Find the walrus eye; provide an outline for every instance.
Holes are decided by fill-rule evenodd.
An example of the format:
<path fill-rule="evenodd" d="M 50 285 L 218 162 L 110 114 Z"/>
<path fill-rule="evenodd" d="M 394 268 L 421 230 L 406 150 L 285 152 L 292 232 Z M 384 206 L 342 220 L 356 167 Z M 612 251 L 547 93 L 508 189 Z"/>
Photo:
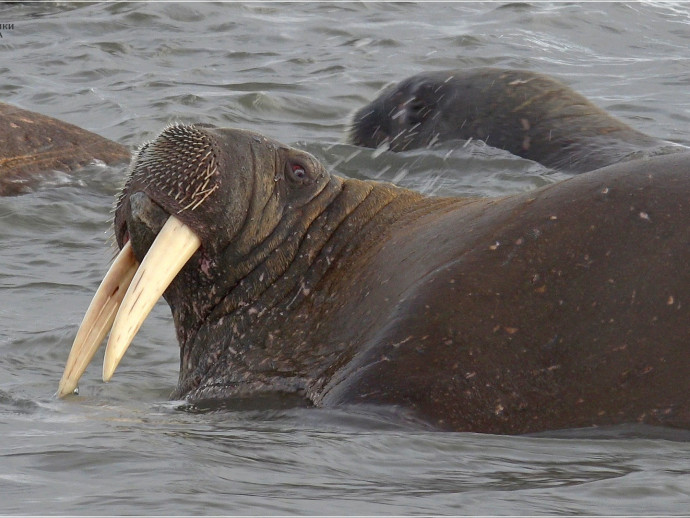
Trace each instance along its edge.
<path fill-rule="evenodd" d="M 417 123 L 422 123 L 429 111 L 425 102 L 416 98 L 411 101 L 408 107 L 408 122 L 412 124 Z"/>
<path fill-rule="evenodd" d="M 310 174 L 309 168 L 300 162 L 294 161 L 290 161 L 287 165 L 287 169 L 290 174 L 290 180 L 295 183 L 299 185 L 307 185 L 312 184 L 313 180 Z"/>
<path fill-rule="evenodd" d="M 306 177 L 306 172 L 304 168 L 304 167 L 299 164 L 292 164 L 291 166 L 293 174 L 297 177 L 297 178 L 302 179 Z"/>
<path fill-rule="evenodd" d="M 424 102 L 418 99 L 414 99 L 410 104 L 409 107 L 410 111 L 415 113 L 419 113 L 423 110 L 425 106 Z"/>
<path fill-rule="evenodd" d="M 291 156 L 284 162 L 284 176 L 290 186 L 292 185 L 298 188 L 305 186 L 312 185 L 316 180 L 314 166 L 308 158 L 303 159 L 299 156 L 295 157 Z M 294 155 L 300 155 L 297 153 L 291 153 Z"/>

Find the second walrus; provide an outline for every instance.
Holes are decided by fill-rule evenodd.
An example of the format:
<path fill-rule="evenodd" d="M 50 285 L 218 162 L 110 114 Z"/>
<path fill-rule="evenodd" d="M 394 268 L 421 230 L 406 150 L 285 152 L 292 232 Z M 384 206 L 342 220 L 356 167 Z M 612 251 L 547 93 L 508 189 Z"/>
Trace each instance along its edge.
<path fill-rule="evenodd" d="M 443 71 L 418 74 L 387 88 L 373 101 L 355 113 L 348 137 L 348 143 L 366 147 L 386 146 L 394 152 L 430 146 L 436 143 L 457 139 L 476 139 L 563 172 L 580 173 L 632 159 L 686 150 L 684 146 L 652 137 L 638 131 L 599 108 L 564 84 L 548 76 L 530 71 L 483 68 L 479 69 Z"/>
<path fill-rule="evenodd" d="M 131 155 L 126 147 L 66 122 L 0 102 L 0 196 L 23 194 L 32 190 L 45 176 L 53 171 L 71 172 L 81 168 L 95 160 L 99 160 L 110 165 L 128 162 Z"/>

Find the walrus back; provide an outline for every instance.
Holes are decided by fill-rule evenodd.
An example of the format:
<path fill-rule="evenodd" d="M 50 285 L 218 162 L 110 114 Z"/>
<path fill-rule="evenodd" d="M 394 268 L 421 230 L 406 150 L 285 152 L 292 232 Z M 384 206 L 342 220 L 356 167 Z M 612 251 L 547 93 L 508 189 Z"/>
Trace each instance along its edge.
<path fill-rule="evenodd" d="M 97 159 L 109 164 L 121 163 L 129 160 L 130 154 L 126 147 L 73 125 L 51 117 L 32 112 L 4 103 L 0 103 L 0 141 L 3 145 L 0 160 L 0 196 L 18 194 L 25 192 L 38 181 L 38 174 L 55 170 L 70 172 L 84 166 Z"/>

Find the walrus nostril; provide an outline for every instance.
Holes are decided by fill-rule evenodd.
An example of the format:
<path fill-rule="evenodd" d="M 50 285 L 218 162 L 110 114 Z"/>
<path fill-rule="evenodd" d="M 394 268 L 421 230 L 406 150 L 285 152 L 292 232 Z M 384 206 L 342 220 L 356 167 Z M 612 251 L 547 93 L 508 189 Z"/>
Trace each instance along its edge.
<path fill-rule="evenodd" d="M 142 224 L 155 234 L 159 233 L 169 216 L 163 209 L 154 202 L 144 192 L 135 192 L 130 197 L 130 202 L 131 218 Z"/>
<path fill-rule="evenodd" d="M 217 158 L 211 140 L 207 134 L 199 128 L 189 125 L 172 125 L 167 128 L 154 140 L 141 148 L 130 177 L 150 187 L 157 193 L 174 200 L 178 213 L 189 209 L 193 210 L 200 206 L 218 187 L 219 170 Z"/>

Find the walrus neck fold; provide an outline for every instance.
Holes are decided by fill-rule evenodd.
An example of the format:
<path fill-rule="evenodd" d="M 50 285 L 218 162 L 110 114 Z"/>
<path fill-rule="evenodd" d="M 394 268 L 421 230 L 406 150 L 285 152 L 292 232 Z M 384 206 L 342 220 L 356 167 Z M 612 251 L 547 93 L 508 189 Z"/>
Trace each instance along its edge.
<path fill-rule="evenodd" d="M 387 208 L 404 198 L 405 204 L 422 198 L 419 194 L 389 185 L 333 177 L 327 188 L 295 217 L 287 217 L 261 245 L 255 248 L 245 262 L 235 266 L 233 274 L 242 275 L 189 341 L 181 345 L 181 364 L 179 385 L 174 396 L 197 399 L 225 397 L 248 390 L 245 380 L 252 379 L 251 390 L 301 391 L 332 362 L 333 358 L 314 350 L 286 356 L 286 348 L 281 346 L 287 339 L 292 344 L 307 343 L 297 325 L 293 328 L 282 320 L 285 313 L 298 311 L 299 318 L 307 318 L 315 306 L 325 309 L 330 302 L 313 296 L 320 284 L 328 284 L 329 273 L 339 262 L 360 249 L 366 249 L 377 240 L 379 232 L 368 232 L 367 227 L 383 228 L 376 221 L 386 218 L 391 225 L 401 212 L 395 210 L 396 218 L 387 213 Z M 208 343 L 218 344 L 209 349 Z"/>

